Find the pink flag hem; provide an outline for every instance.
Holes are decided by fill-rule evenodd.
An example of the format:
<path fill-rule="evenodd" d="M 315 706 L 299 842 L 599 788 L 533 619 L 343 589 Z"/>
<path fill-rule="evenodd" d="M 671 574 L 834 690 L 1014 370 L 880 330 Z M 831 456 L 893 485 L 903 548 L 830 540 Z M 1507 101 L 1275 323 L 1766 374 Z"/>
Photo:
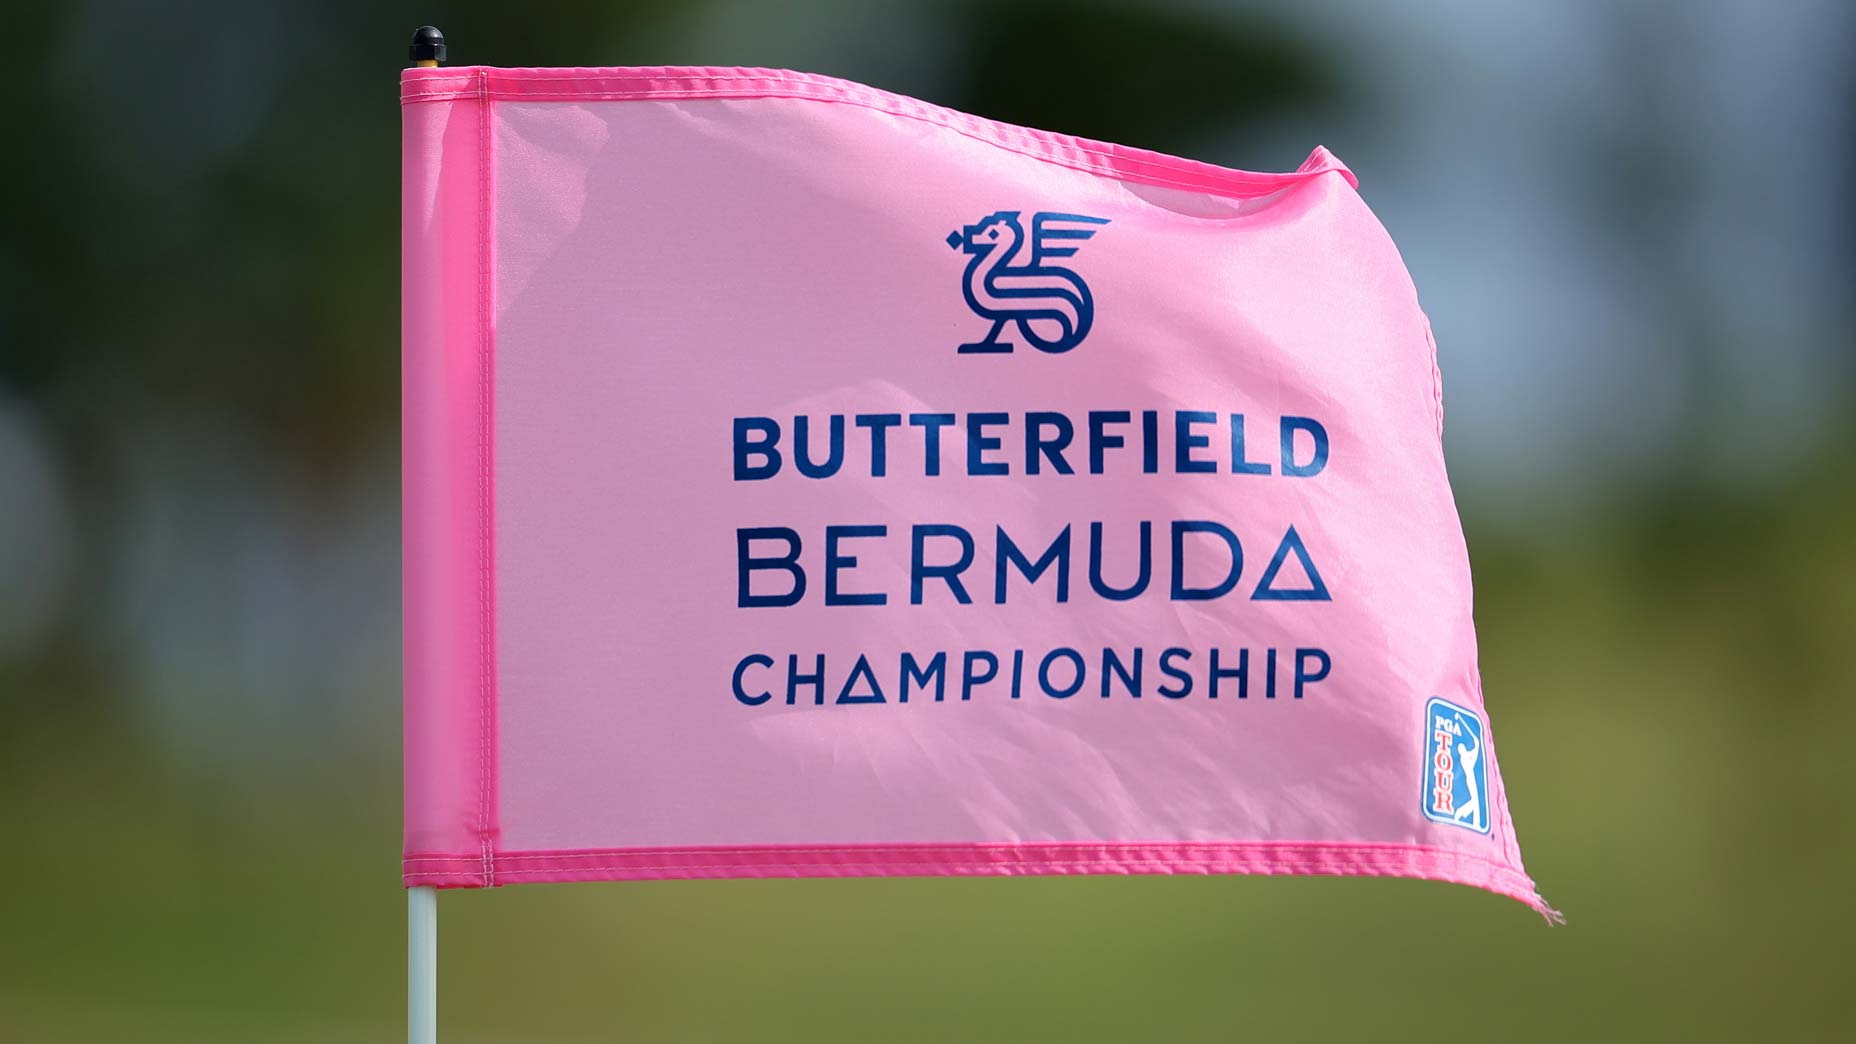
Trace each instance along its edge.
<path fill-rule="evenodd" d="M 498 853 L 490 870 L 476 856 L 417 854 L 403 858 L 405 885 L 466 889 L 516 883 L 873 876 L 1009 876 L 1087 874 L 1204 874 L 1400 876 L 1468 885 L 1518 900 L 1551 920 L 1560 918 L 1524 873 L 1472 853 L 1391 843 L 1255 842 L 1247 843 L 1148 842 L 1009 844 L 990 843 L 632 848 L 612 850 Z"/>
<path fill-rule="evenodd" d="M 1350 170 L 1328 150 L 1317 147 L 1297 170 L 1285 174 L 1242 171 L 1146 150 L 998 122 L 831 77 L 771 69 L 706 67 L 590 68 L 580 69 L 466 67 L 410 69 L 401 74 L 402 104 L 470 99 L 519 102 L 629 100 L 789 98 L 855 105 L 947 128 L 993 145 L 1070 168 L 1132 182 L 1240 197 L 1264 195 L 1328 172 L 1338 172 L 1357 190 L 1358 182 Z"/>
<path fill-rule="evenodd" d="M 405 823 L 407 846 L 477 851 L 485 868 L 492 861 L 497 836 L 494 521 L 494 396 L 492 152 L 488 104 L 421 107 L 404 113 L 402 189 L 402 438 Z"/>

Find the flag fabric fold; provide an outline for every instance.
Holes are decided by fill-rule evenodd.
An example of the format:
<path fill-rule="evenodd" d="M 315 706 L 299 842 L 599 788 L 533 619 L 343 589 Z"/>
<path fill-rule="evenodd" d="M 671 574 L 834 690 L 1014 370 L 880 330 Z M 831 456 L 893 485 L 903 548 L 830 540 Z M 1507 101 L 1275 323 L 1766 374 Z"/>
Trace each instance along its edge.
<path fill-rule="evenodd" d="M 1118 873 L 1383 874 L 1472 884 L 1550 912 L 1523 868 L 1477 670 L 1468 560 L 1443 461 L 1441 389 L 1428 327 L 1401 259 L 1340 161 L 1321 148 L 1290 173 L 1251 173 L 983 119 L 843 81 L 770 69 L 430 69 L 402 75 L 406 884 L 476 888 L 524 882 L 722 877 Z"/>

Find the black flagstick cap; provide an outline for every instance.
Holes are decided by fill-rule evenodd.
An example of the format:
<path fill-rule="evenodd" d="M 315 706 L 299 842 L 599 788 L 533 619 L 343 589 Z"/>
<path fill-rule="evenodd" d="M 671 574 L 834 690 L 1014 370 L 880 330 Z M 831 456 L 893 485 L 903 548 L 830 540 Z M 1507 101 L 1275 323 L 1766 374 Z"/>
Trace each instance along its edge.
<path fill-rule="evenodd" d="M 414 62 L 442 62 L 446 60 L 446 48 L 443 33 L 435 27 L 429 25 L 419 27 L 413 35 L 409 51 L 409 59 Z"/>

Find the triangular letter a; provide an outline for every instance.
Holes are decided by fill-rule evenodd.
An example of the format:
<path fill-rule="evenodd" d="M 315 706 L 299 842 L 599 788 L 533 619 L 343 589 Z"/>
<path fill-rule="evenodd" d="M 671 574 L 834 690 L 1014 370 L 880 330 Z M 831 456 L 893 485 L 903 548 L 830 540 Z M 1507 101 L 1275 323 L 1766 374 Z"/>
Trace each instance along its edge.
<path fill-rule="evenodd" d="M 1261 577 L 1251 598 L 1256 601 L 1331 601 L 1328 590 L 1296 530 L 1290 526 Z M 1279 572 L 1291 551 L 1296 556 L 1311 585 L 1308 589 L 1294 590 L 1277 589 L 1273 586 Z"/>

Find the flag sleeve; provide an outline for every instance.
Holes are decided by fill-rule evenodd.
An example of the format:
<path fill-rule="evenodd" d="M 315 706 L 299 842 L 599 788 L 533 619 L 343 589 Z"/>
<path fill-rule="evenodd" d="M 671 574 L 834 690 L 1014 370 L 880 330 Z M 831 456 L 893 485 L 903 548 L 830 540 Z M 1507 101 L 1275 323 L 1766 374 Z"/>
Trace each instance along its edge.
<path fill-rule="evenodd" d="M 490 239 L 487 102 L 474 95 L 403 107 L 402 250 L 402 419 L 404 727 L 404 837 L 406 862 L 446 876 L 439 884 L 475 885 L 493 850 L 496 794 L 493 779 L 494 684 L 490 372 L 488 255 Z"/>

